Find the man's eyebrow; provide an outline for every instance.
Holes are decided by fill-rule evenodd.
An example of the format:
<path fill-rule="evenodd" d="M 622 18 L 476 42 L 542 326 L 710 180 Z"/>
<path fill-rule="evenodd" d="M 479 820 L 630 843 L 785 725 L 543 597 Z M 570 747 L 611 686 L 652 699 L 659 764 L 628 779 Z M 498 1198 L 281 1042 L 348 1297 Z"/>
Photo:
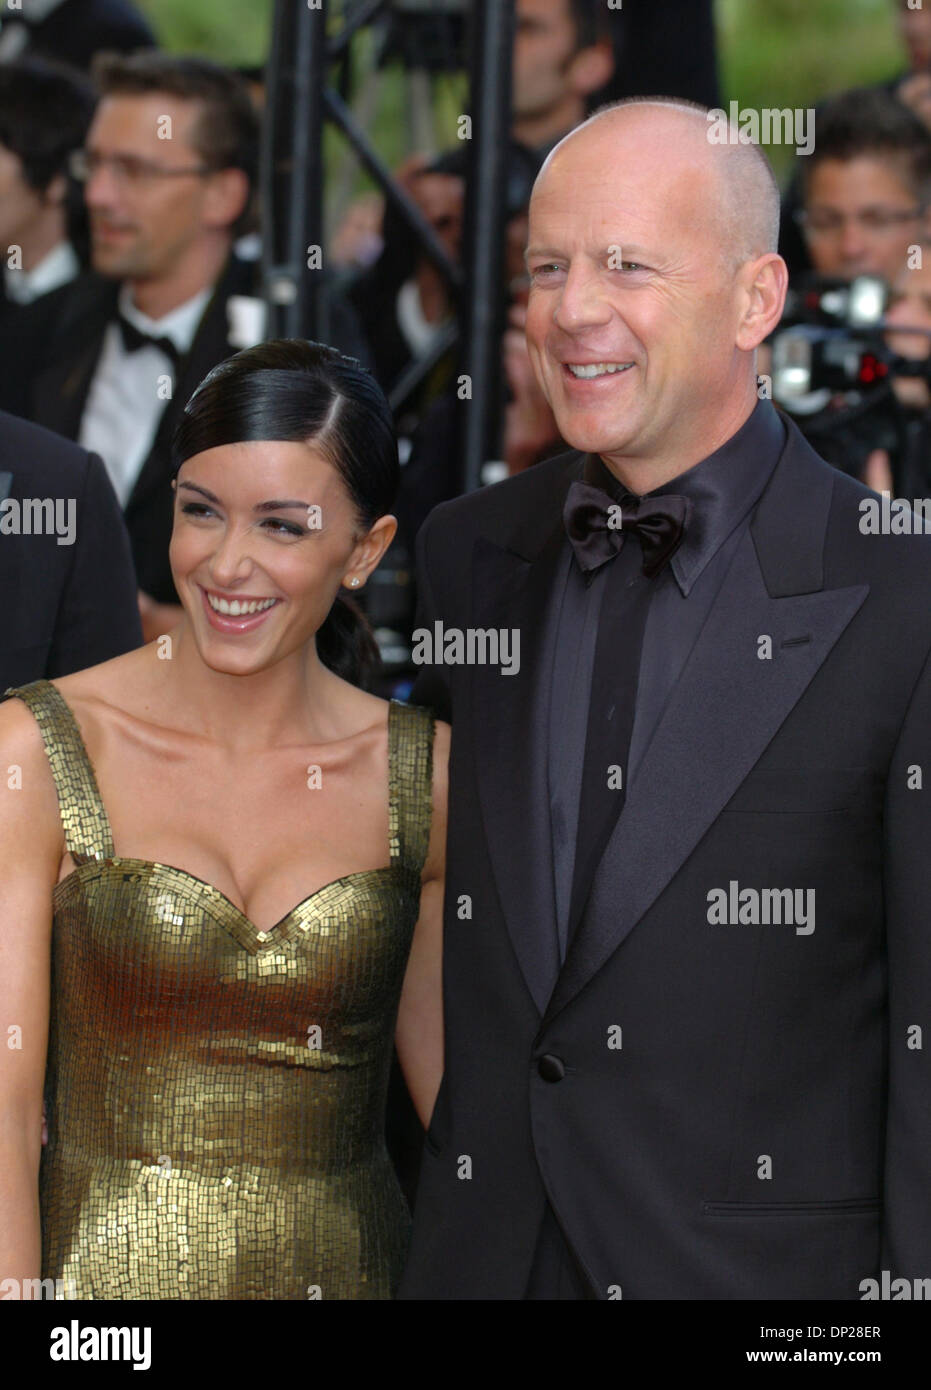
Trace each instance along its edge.
<path fill-rule="evenodd" d="M 611 252 L 613 248 L 619 248 L 624 257 L 649 258 L 651 254 L 647 248 L 634 243 L 629 243 L 622 240 L 606 244 L 600 253 L 601 257 L 607 257 Z M 550 247 L 541 247 L 529 246 L 524 253 L 524 261 L 527 266 L 531 257 L 541 256 L 561 257 L 565 254 Z"/>
<path fill-rule="evenodd" d="M 528 246 L 524 253 L 525 265 L 531 256 L 542 255 L 560 255 L 561 253 L 549 247 Z"/>
<path fill-rule="evenodd" d="M 284 500 L 276 499 L 257 504 L 252 510 L 263 513 L 289 509 L 300 509 L 307 512 L 311 504 L 298 500 Z M 215 504 L 222 505 L 219 499 L 207 489 L 188 481 L 181 481 L 178 487 L 188 489 L 201 495 Z"/>

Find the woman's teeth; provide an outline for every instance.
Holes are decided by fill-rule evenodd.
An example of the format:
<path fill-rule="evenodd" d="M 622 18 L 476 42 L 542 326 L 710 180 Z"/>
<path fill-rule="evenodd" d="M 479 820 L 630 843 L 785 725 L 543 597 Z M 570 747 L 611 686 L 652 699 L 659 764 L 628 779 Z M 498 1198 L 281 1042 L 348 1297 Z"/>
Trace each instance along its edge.
<path fill-rule="evenodd" d="M 222 614 L 232 616 L 244 616 L 251 615 L 269 608 L 278 601 L 273 598 L 255 601 L 242 601 L 238 600 L 228 601 L 208 593 L 207 597 L 210 605 L 214 610 Z"/>
<path fill-rule="evenodd" d="M 602 363 L 578 365 L 569 363 L 568 368 L 577 378 L 589 378 L 605 374 L 610 374 L 625 371 L 634 364 L 633 363 Z"/>

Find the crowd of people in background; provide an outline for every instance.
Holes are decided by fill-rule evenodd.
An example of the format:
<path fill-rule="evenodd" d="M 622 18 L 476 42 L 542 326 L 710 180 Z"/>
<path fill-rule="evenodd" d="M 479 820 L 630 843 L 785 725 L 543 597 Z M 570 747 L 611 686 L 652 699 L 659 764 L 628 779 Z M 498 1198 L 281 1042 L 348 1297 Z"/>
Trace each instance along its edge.
<path fill-rule="evenodd" d="M 124 0 L 93 0 L 76 27 L 71 0 L 27 2 L 0 32 L 0 407 L 57 433 L 102 459 L 128 531 L 143 636 L 167 632 L 180 614 L 166 557 L 172 521 L 171 438 L 186 400 L 213 365 L 264 337 L 257 169 L 263 94 L 261 70 L 233 71 L 205 58 L 160 51 L 146 21 Z M 887 288 L 886 314 L 900 331 L 883 339 L 892 351 L 920 363 L 931 353 L 931 268 L 913 253 L 931 238 L 931 11 L 894 0 L 906 59 L 905 70 L 875 88 L 840 93 L 817 105 L 815 149 L 799 157 L 785 192 L 781 248 L 795 284 L 877 275 Z M 531 369 L 523 334 L 529 284 L 523 262 L 529 196 L 536 174 L 553 146 L 608 97 L 627 95 L 631 66 L 618 46 L 615 14 L 593 0 L 516 0 L 502 305 L 501 369 L 506 386 L 498 459 L 513 474 L 565 449 L 552 412 Z M 366 193 L 347 207 L 323 254 L 330 293 L 330 343 L 368 366 L 388 394 L 457 321 L 456 294 L 381 193 Z M 931 475 L 930 390 L 921 370 L 887 379 L 875 408 L 856 390 L 836 395 L 801 425 L 819 451 L 881 490 L 912 486 Z M 459 491 L 456 336 L 417 385 L 396 403 L 402 472 L 394 563 L 410 570 L 417 531 L 433 506 Z M 462 144 L 437 156 L 414 151 L 395 172 L 455 262 L 461 255 L 468 158 Z M 665 85 L 668 95 L 699 96 L 691 82 L 671 65 Z M 707 103 L 715 101 L 713 72 L 706 81 Z M 413 623 L 414 596 L 409 594 L 406 622 Z"/>

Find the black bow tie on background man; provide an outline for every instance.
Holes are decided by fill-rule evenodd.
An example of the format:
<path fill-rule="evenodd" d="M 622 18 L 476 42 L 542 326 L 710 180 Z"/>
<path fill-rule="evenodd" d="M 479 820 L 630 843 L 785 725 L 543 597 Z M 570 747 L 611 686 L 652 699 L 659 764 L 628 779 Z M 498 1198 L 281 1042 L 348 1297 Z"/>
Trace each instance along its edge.
<path fill-rule="evenodd" d="M 608 571 L 600 608 L 592 674 L 567 935 L 571 941 L 590 892 L 594 874 L 616 820 L 625 805 L 628 781 L 628 759 L 635 714 L 641 650 L 655 578 L 680 545 L 693 506 L 687 497 L 669 494 L 637 498 L 611 477 L 605 486 L 617 486 L 615 495 L 581 479 L 570 484 L 563 514 L 565 526 L 587 587 L 598 569 L 623 551 L 626 537 L 633 531 L 638 539 Z"/>
<path fill-rule="evenodd" d="M 642 547 L 644 576 L 653 577 L 671 557 L 681 542 L 691 509 L 688 498 L 672 494 L 641 498 L 628 493 L 613 497 L 598 487 L 577 479 L 570 484 L 563 513 L 567 533 L 572 544 L 580 567 L 589 579 L 594 571 L 620 551 L 630 531 L 637 532 Z"/>
<path fill-rule="evenodd" d="M 132 353 L 146 346 L 154 346 L 168 357 L 176 367 L 182 355 L 173 340 L 165 336 L 157 336 L 145 333 L 121 314 L 117 314 L 117 321 L 125 350 Z"/>

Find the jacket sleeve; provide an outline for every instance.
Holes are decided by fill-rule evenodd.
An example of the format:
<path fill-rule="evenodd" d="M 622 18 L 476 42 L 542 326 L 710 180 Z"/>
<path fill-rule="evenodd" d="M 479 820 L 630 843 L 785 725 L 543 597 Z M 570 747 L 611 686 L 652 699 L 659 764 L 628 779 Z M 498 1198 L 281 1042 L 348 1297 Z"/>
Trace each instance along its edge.
<path fill-rule="evenodd" d="M 883 1191 L 883 1230 L 881 1269 L 889 1271 L 892 1278 L 931 1278 L 931 654 L 913 691 L 890 767 L 884 821 L 884 891 L 889 991 L 888 1088 Z"/>
<path fill-rule="evenodd" d="M 61 676 L 104 661 L 140 646 L 143 640 L 137 600 L 137 588 L 129 540 L 118 501 L 100 457 L 88 453 L 82 491 L 75 508 L 75 532 L 70 565 L 64 584 L 45 673 L 46 679 Z"/>

